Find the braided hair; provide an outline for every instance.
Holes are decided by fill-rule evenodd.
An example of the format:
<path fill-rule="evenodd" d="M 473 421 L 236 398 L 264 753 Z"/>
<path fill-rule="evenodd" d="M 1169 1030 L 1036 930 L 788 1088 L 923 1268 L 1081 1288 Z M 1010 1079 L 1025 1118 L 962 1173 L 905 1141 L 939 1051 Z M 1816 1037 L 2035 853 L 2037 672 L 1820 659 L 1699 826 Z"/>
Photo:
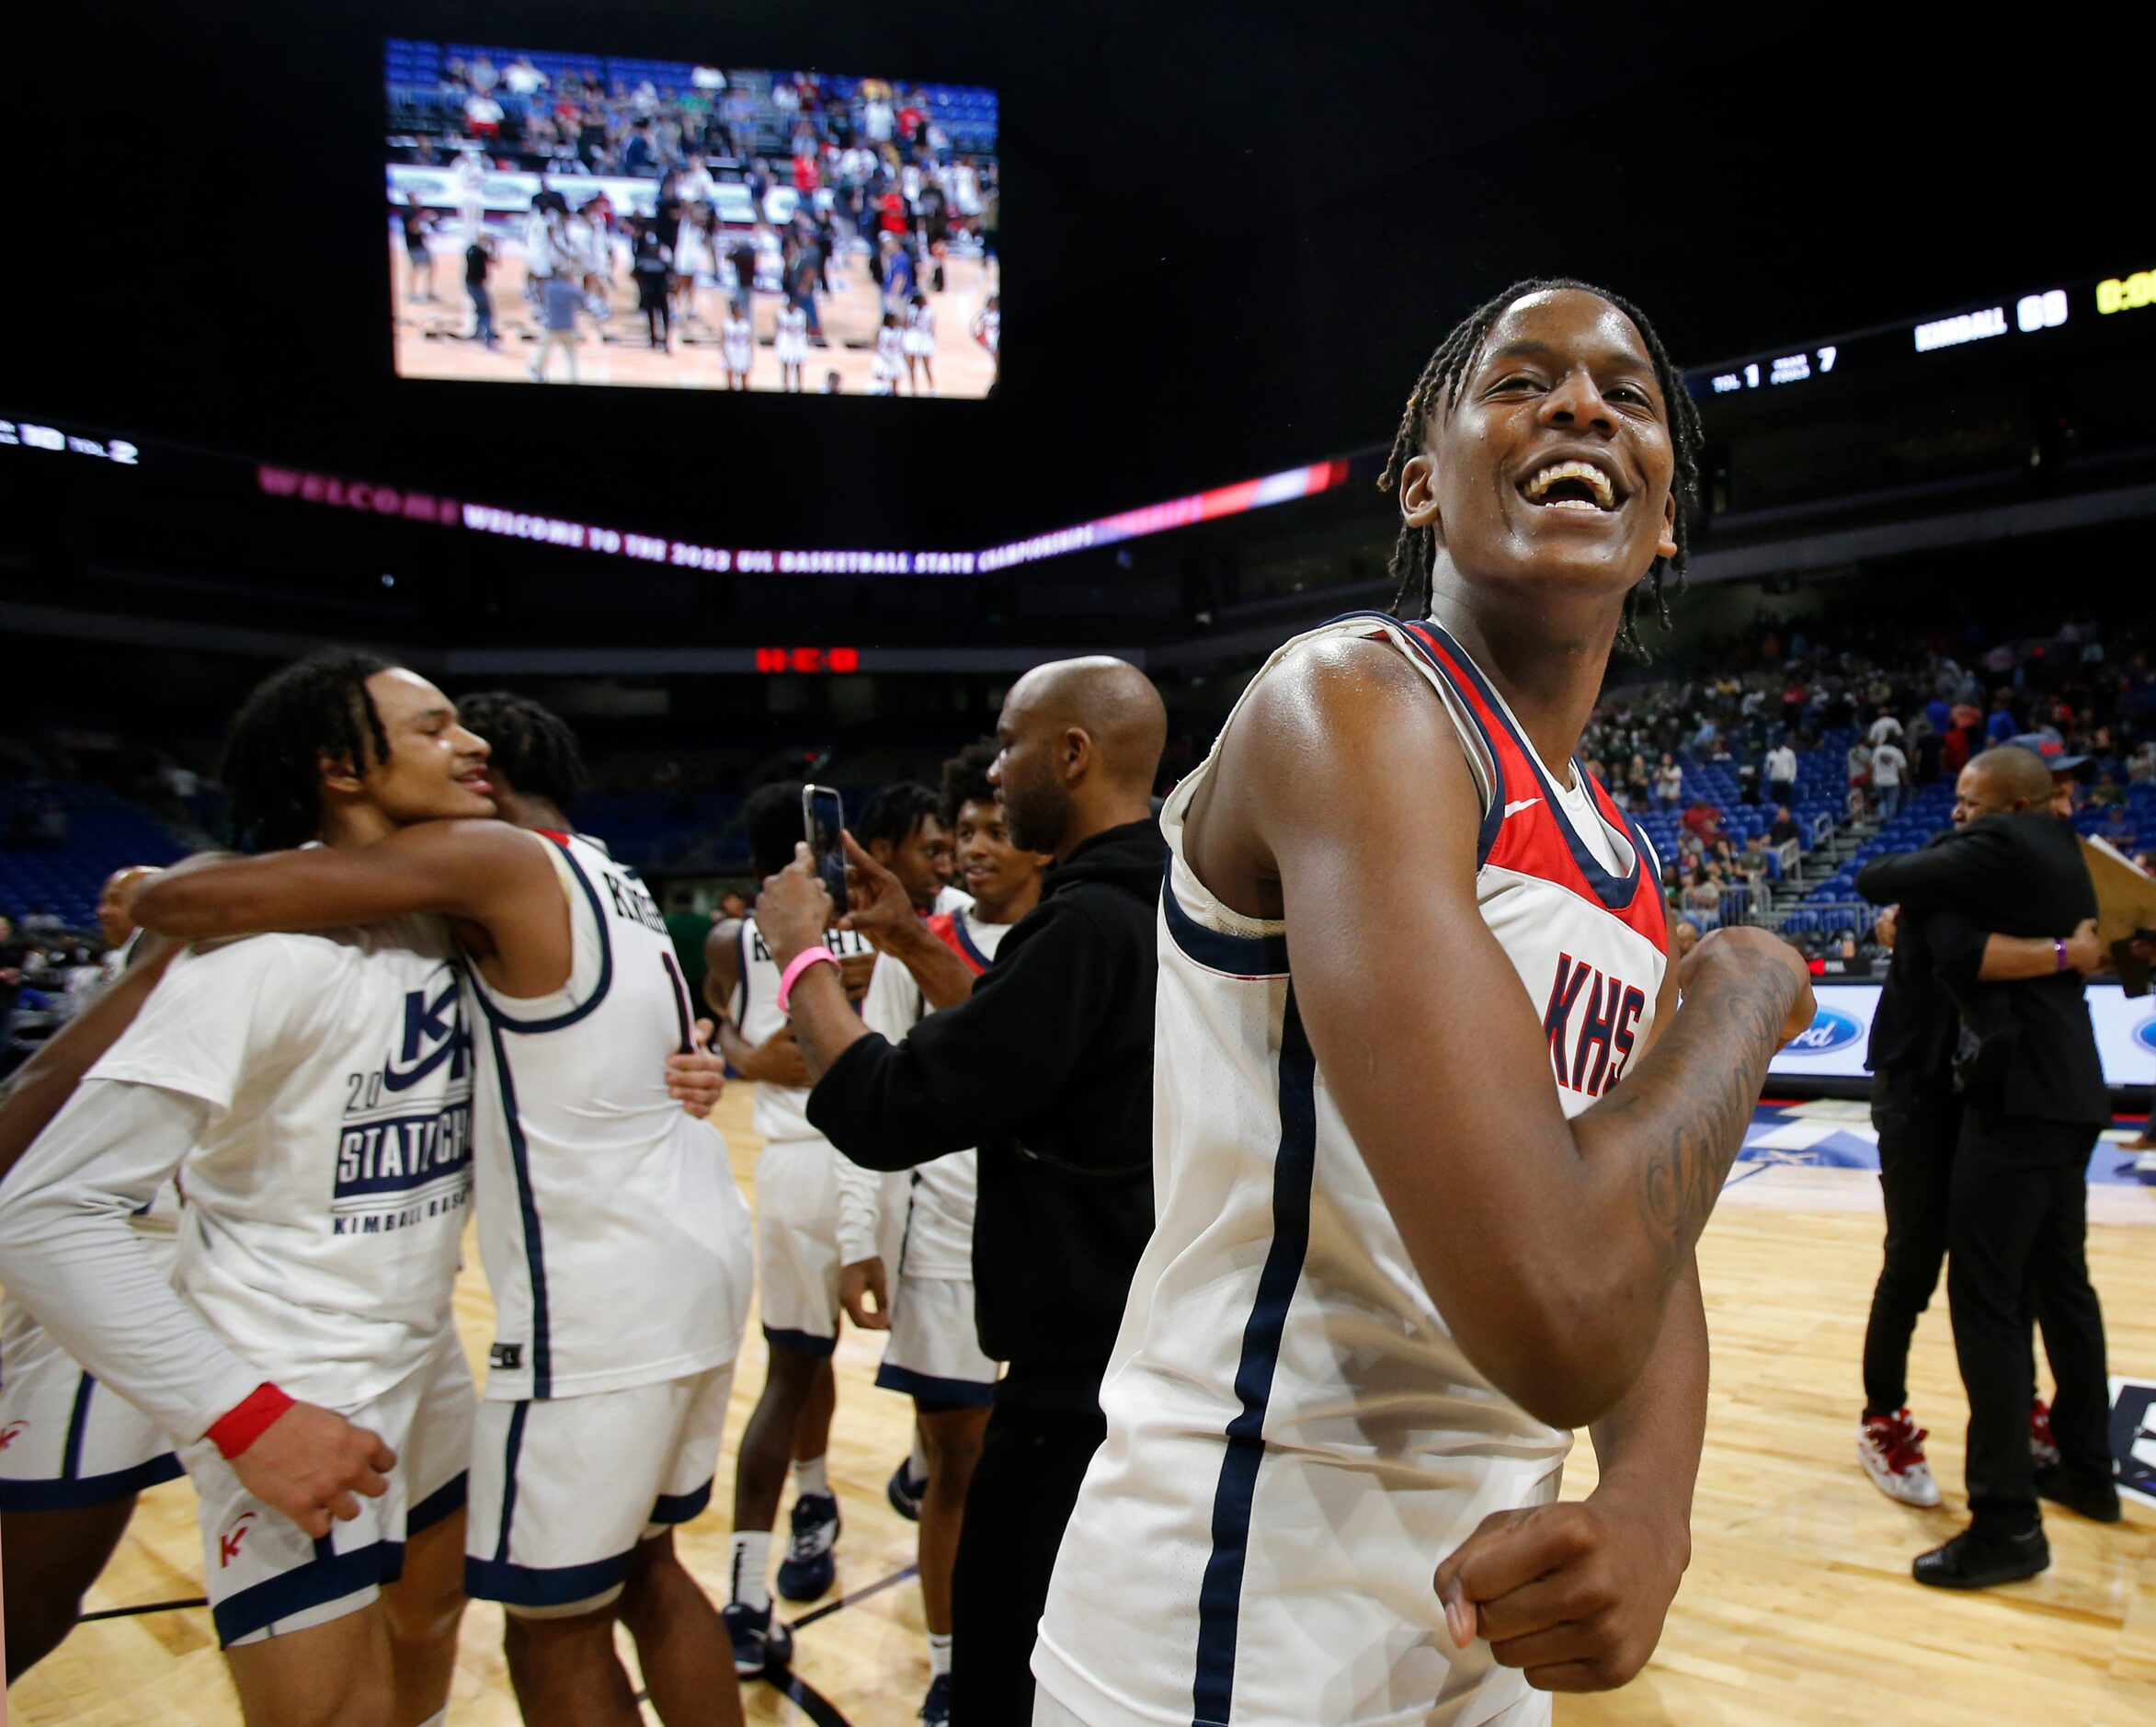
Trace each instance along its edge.
<path fill-rule="evenodd" d="M 255 852 L 291 848 L 317 836 L 322 824 L 321 783 L 325 764 L 348 762 L 359 774 L 389 758 L 389 739 L 365 683 L 372 675 L 390 669 L 388 662 L 360 650 L 331 647 L 279 669 L 255 689 L 231 721 L 219 774 L 230 796 L 229 825 L 234 844 L 243 851 Z"/>
<path fill-rule="evenodd" d="M 999 754 L 999 746 L 993 738 L 986 738 L 967 746 L 942 764 L 940 791 L 939 818 L 943 828 L 955 831 L 959 811 L 967 802 L 997 803 L 998 790 L 988 778 L 988 771 Z"/>
<path fill-rule="evenodd" d="M 902 781 L 883 787 L 868 800 L 851 831 L 864 848 L 879 839 L 896 848 L 903 846 L 918 825 L 938 816 L 939 803 L 937 794 L 917 782 Z"/>
<path fill-rule="evenodd" d="M 495 691 L 462 697 L 458 703 L 460 724 L 489 743 L 490 760 L 514 792 L 543 800 L 565 811 L 587 784 L 588 777 L 575 734 L 561 718 L 535 701 L 509 692 Z"/>
<path fill-rule="evenodd" d="M 1674 459 L 1672 487 L 1677 505 L 1673 532 L 1675 555 L 1655 557 L 1642 583 L 1626 596 L 1617 645 L 1645 656 L 1635 627 L 1641 587 L 1651 596 L 1663 624 L 1670 623 L 1666 587 L 1672 577 L 1681 584 L 1689 546 L 1688 514 L 1697 493 L 1702 435 L 1697 411 L 1651 322 L 1625 298 L 1602 288 L 1567 277 L 1518 280 L 1468 314 L 1442 339 L 1409 395 L 1386 464 L 1377 483 L 1383 492 L 1396 489 L 1407 462 L 1421 452 L 1433 416 L 1451 417 L 1458 389 L 1475 362 L 1493 325 L 1518 300 L 1538 292 L 1570 290 L 1598 296 L 1630 320 L 1645 343 L 1668 411 Z M 1398 583 L 1392 606 L 1396 615 L 1411 620 L 1426 617 L 1432 609 L 1437 545 L 1434 526 L 1413 527 L 1402 521 L 1387 567 Z"/>

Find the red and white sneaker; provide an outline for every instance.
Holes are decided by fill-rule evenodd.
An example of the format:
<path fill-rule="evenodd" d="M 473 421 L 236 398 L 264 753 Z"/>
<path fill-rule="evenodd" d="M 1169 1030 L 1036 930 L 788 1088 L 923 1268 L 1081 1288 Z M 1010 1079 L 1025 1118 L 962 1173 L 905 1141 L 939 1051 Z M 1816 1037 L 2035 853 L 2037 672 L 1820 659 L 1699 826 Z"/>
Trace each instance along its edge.
<path fill-rule="evenodd" d="M 2030 1443 L 2033 1464 L 2039 1469 L 2058 1466 L 2061 1459 L 2059 1450 L 2053 1438 L 2049 1405 L 2039 1397 L 2033 1400 L 2030 1419 Z"/>
<path fill-rule="evenodd" d="M 1875 1416 L 1860 1420 L 1857 1440 L 1858 1458 L 1867 1475 L 1880 1491 L 1898 1502 L 1921 1508 L 1936 1507 L 1941 1502 L 1940 1491 L 1928 1468 L 1922 1444 L 1929 1431 L 1915 1427 L 1906 1407 L 1888 1416 Z"/>

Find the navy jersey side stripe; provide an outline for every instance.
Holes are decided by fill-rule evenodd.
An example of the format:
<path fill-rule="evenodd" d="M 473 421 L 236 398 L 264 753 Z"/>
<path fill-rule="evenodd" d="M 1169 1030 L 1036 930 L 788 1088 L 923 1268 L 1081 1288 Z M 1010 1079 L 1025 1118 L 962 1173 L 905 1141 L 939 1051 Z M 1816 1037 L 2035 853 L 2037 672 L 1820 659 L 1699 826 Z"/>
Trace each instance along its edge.
<path fill-rule="evenodd" d="M 1163 881 L 1160 899 L 1170 937 L 1188 958 L 1206 969 L 1227 976 L 1252 978 L 1284 976 L 1289 970 L 1285 932 L 1259 935 L 1239 935 L 1214 930 L 1196 921 L 1181 905 L 1173 888 L 1171 869 Z"/>
<path fill-rule="evenodd" d="M 1210 1727 L 1231 1720 L 1240 1606 L 1255 1491 L 1265 1446 L 1263 1428 L 1288 1313 L 1307 1251 L 1316 1152 L 1315 1062 L 1291 982 L 1285 1003 L 1278 1080 L 1281 1136 L 1274 1171 L 1273 1238 L 1259 1277 L 1257 1295 L 1244 1334 L 1235 1384 L 1240 1409 L 1228 1424 L 1212 1513 L 1212 1548 L 1201 1585 L 1193 1690 L 1193 1727 Z"/>
<path fill-rule="evenodd" d="M 526 1262 L 532 1299 L 532 1396 L 542 1399 L 551 1395 L 551 1340 L 542 1229 L 530 1173 L 528 1145 L 523 1131 L 508 1058 L 500 1026 L 490 1019 L 487 1026 L 502 1109 L 516 1179 Z"/>
<path fill-rule="evenodd" d="M 679 1026 L 679 1054 L 692 1055 L 695 1049 L 688 989 L 673 952 L 668 951 L 661 954 L 662 964 L 669 981 L 670 993 L 676 1008 Z"/>
<path fill-rule="evenodd" d="M 965 914 L 963 910 L 952 915 L 951 925 L 953 935 L 964 955 L 977 970 L 985 972 L 992 963 L 991 957 L 981 951 L 967 931 Z"/>
<path fill-rule="evenodd" d="M 607 914 L 591 881 L 576 860 L 572 846 L 565 842 L 551 841 L 558 844 L 589 906 L 597 928 L 600 947 L 600 969 L 590 998 L 581 1004 L 560 1014 L 539 1020 L 522 1020 L 498 1007 L 483 986 L 473 989 L 486 1014 L 495 1024 L 523 1034 L 538 1034 L 561 1030 L 576 1024 L 595 1011 L 607 995 L 612 978 L 613 962 Z"/>
<path fill-rule="evenodd" d="M 79 1475 L 90 1402 L 97 1382 L 86 1370 L 80 1377 L 64 1438 L 61 1480 L 74 1481 Z"/>
<path fill-rule="evenodd" d="M 499 1511 L 499 1522 L 495 1563 L 499 1566 L 508 1563 L 517 1494 L 517 1476 L 524 1429 L 530 1405 L 528 1401 L 519 1401 L 513 1407 L 506 1437 L 503 1497 Z"/>

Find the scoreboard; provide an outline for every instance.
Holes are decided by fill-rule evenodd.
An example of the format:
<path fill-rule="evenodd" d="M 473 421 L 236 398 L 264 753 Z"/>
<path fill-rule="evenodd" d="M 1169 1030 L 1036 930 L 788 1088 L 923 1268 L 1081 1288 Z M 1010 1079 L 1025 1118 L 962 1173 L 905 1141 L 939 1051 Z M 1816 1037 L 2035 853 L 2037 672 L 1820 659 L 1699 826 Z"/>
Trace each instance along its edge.
<path fill-rule="evenodd" d="M 1702 403 L 1757 392 L 1771 393 L 1854 372 L 1874 372 L 1940 351 L 1995 341 L 2021 349 L 2070 326 L 2086 326 L 2156 303 L 2156 268 L 2066 285 L 2035 284 L 2014 297 L 1967 307 L 1925 319 L 1877 326 L 1807 348 L 1754 354 L 1690 370 L 1684 374 L 1688 393 Z M 2156 318 L 2150 319 L 2150 335 L 2156 335 Z"/>

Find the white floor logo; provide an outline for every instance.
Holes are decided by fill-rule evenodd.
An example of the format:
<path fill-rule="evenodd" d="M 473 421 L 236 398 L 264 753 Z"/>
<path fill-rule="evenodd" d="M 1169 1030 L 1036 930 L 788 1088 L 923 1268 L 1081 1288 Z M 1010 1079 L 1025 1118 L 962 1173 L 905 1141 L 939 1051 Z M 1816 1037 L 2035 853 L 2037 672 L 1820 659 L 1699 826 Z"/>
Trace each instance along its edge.
<path fill-rule="evenodd" d="M 2113 1377 L 2110 1382 L 2112 1398 L 2109 1434 L 2112 1451 L 2117 1465 L 2119 1492 L 2147 1505 L 2156 1506 L 2156 1383 Z"/>

